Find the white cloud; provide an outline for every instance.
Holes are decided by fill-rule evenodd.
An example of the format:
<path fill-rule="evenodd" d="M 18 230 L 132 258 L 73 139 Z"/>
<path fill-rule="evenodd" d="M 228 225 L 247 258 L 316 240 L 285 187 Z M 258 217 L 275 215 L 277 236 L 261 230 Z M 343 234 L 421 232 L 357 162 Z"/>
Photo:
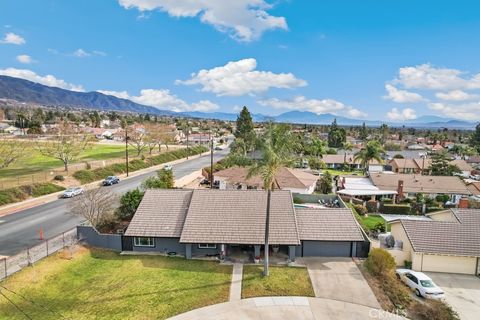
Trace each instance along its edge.
<path fill-rule="evenodd" d="M 130 100 L 140 104 L 156 107 L 160 109 L 166 109 L 177 112 L 190 111 L 199 111 L 206 112 L 216 110 L 220 108 L 218 105 L 208 100 L 202 100 L 196 103 L 190 104 L 179 98 L 174 94 L 173 94 L 167 89 L 143 89 L 138 96 L 131 96 L 125 91 L 119 91 L 97 90 L 101 93 L 114 96 L 121 98 Z"/>
<path fill-rule="evenodd" d="M 365 117 L 367 114 L 351 106 L 346 105 L 338 101 L 331 99 L 325 99 L 321 100 L 313 99 L 308 99 L 303 96 L 298 96 L 289 100 L 274 98 L 256 101 L 263 106 L 269 106 L 278 109 L 301 110 L 313 112 L 319 114 L 327 113 L 340 114 L 344 114 L 350 117 L 358 118 L 359 117 Z"/>
<path fill-rule="evenodd" d="M 106 56 L 106 53 L 102 51 L 96 50 L 94 50 L 90 52 L 83 50 L 85 49 L 80 48 L 76 50 L 70 55 L 81 58 L 88 57 L 96 55 L 97 56 Z"/>
<path fill-rule="evenodd" d="M 435 103 L 431 103 L 428 105 L 430 109 L 449 117 L 471 121 L 474 120 L 480 120 L 480 102 L 473 102 L 461 104 L 450 104 L 438 102 Z"/>
<path fill-rule="evenodd" d="M 397 108 L 394 108 L 390 110 L 392 111 L 387 112 L 387 118 L 391 120 L 398 121 L 408 120 L 412 120 L 417 118 L 416 112 L 414 109 L 410 108 L 406 108 L 402 110 L 398 110 Z"/>
<path fill-rule="evenodd" d="M 167 12 L 170 16 L 178 18 L 183 17 L 199 17 L 201 22 L 212 25 L 220 32 L 227 33 L 236 40 L 247 42 L 258 39 L 266 30 L 280 29 L 287 30 L 288 26 L 285 18 L 272 16 L 267 11 L 273 7 L 264 0 L 237 0 L 233 1 L 211 0 L 119 0 L 119 4 L 127 9 L 135 8 L 142 12 L 156 10 Z"/>
<path fill-rule="evenodd" d="M 412 67 L 404 67 L 399 69 L 398 78 L 394 82 L 402 85 L 407 88 L 416 89 L 445 90 L 470 89 L 480 89 L 480 73 L 470 77 L 465 76 L 465 72 L 455 69 L 441 68 L 437 68 L 429 64 L 423 64 Z"/>
<path fill-rule="evenodd" d="M 3 40 L 0 40 L 0 43 L 7 44 L 22 45 L 26 43 L 25 39 L 19 35 L 10 32 L 6 34 Z"/>
<path fill-rule="evenodd" d="M 29 55 L 24 54 L 22 55 L 18 55 L 16 58 L 18 62 L 25 64 L 29 64 L 35 62 Z"/>
<path fill-rule="evenodd" d="M 398 103 L 408 103 L 419 102 L 423 100 L 423 98 L 420 94 L 403 90 L 398 89 L 394 86 L 390 84 L 386 84 L 385 87 L 388 93 L 389 94 L 383 97 L 386 99 L 388 99 Z"/>
<path fill-rule="evenodd" d="M 20 78 L 34 82 L 53 87 L 57 87 L 69 90 L 81 92 L 85 91 L 81 85 L 77 85 L 69 83 L 61 79 L 58 79 L 52 75 L 41 76 L 30 70 L 22 69 L 8 68 L 6 69 L 0 69 L 0 75 L 10 76 L 13 77 Z"/>
<path fill-rule="evenodd" d="M 306 81 L 295 77 L 292 73 L 281 73 L 277 74 L 269 71 L 256 71 L 257 61 L 253 58 L 229 62 L 226 65 L 207 70 L 203 69 L 198 72 L 191 75 L 191 79 L 183 81 L 177 79 L 176 84 L 193 85 L 202 85 L 201 91 L 214 93 L 219 96 L 239 96 L 265 92 L 271 88 L 288 88 L 301 87 L 307 85 Z"/>
<path fill-rule="evenodd" d="M 439 92 L 434 95 L 439 99 L 446 101 L 462 101 L 475 99 L 479 97 L 479 95 L 467 93 L 467 92 L 460 90 L 451 90 L 453 91 L 445 92 Z"/>

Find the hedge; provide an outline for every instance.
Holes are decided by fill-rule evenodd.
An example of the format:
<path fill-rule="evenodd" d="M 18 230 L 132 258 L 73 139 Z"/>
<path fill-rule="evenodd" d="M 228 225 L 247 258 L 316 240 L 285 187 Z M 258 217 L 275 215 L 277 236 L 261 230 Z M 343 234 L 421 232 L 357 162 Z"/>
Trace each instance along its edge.
<path fill-rule="evenodd" d="M 411 209 L 410 205 L 394 204 L 383 204 L 381 208 L 380 209 L 382 213 L 387 214 L 394 214 L 407 215 L 411 213 Z"/>
<path fill-rule="evenodd" d="M 0 190 L 0 205 L 4 205 L 19 202 L 24 200 L 30 197 L 37 197 L 49 194 L 60 191 L 66 189 L 62 187 L 51 183 L 41 183 L 39 184 L 35 184 Z"/>
<path fill-rule="evenodd" d="M 204 146 L 197 146 L 186 149 L 186 148 L 168 152 L 145 159 L 146 160 L 136 159 L 129 162 L 129 172 L 136 171 L 164 163 L 199 154 L 208 151 L 208 148 Z M 72 176 L 83 184 L 101 180 L 108 176 L 126 173 L 126 165 L 123 163 L 117 163 L 105 167 L 92 170 L 80 170 L 74 173 Z"/>

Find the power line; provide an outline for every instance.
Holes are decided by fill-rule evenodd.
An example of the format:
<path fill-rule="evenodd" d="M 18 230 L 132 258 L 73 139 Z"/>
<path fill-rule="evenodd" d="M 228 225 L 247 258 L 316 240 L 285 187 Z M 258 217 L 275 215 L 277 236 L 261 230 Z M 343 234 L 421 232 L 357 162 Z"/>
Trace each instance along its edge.
<path fill-rule="evenodd" d="M 0 295 L 2 296 L 9 302 L 29 320 L 33 320 L 33 318 L 32 318 L 17 305 L 10 299 L 0 290 Z"/>

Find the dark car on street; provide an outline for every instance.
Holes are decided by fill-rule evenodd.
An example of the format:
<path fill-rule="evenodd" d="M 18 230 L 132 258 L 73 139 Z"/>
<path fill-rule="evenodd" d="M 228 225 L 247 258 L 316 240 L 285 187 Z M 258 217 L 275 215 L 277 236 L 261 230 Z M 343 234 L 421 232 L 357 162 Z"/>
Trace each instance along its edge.
<path fill-rule="evenodd" d="M 108 176 L 102 183 L 103 186 L 110 186 L 116 184 L 118 184 L 120 180 L 117 176 Z"/>

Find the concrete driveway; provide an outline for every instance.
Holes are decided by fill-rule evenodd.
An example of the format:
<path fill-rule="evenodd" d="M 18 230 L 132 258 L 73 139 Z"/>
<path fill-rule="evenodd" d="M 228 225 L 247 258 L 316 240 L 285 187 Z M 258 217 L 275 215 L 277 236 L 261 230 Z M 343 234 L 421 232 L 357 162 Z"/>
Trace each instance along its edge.
<path fill-rule="evenodd" d="M 467 275 L 444 273 L 434 273 L 430 272 L 426 274 L 433 279 L 433 281 L 445 291 L 445 301 L 450 304 L 459 315 L 462 320 L 468 320 L 479 319 L 480 315 L 480 279 L 472 275 Z"/>
<path fill-rule="evenodd" d="M 305 257 L 303 260 L 307 268 L 314 290 L 316 298 L 317 297 L 353 303 L 375 308 L 381 308 L 372 290 L 356 265 L 351 258 L 335 258 L 313 257 Z"/>

